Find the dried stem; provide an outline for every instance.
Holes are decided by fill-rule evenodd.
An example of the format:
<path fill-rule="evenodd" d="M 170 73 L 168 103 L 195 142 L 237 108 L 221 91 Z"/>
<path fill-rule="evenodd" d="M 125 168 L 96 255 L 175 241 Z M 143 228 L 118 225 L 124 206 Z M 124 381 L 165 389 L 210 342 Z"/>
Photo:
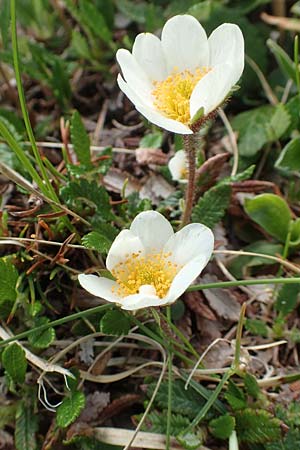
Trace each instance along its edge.
<path fill-rule="evenodd" d="M 197 136 L 195 133 L 190 135 L 184 135 L 184 147 L 187 154 L 188 164 L 188 181 L 186 190 L 185 201 L 185 208 L 182 216 L 180 228 L 181 228 L 190 222 L 195 192 L 195 185 L 196 163 Z"/>

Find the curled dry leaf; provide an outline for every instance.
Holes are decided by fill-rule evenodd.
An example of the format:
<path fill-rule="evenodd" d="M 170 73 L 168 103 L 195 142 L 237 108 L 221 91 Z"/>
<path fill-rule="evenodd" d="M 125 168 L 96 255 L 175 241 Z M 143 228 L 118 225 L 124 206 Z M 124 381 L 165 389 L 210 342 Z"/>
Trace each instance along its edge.
<path fill-rule="evenodd" d="M 151 148 L 138 148 L 135 153 L 137 162 L 142 165 L 166 165 L 168 161 L 169 157 L 164 153 L 163 153 L 161 149 Z"/>

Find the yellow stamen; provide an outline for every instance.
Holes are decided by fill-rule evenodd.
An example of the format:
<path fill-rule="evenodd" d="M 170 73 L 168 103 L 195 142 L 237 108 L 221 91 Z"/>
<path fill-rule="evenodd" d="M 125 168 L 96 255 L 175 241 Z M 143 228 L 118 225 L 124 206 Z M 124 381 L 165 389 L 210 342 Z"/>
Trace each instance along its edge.
<path fill-rule="evenodd" d="M 118 287 L 114 292 L 119 296 L 122 297 L 138 293 L 141 286 L 146 285 L 150 285 L 154 287 L 157 296 L 162 298 L 166 295 L 175 276 L 180 268 L 178 265 L 170 260 L 171 253 L 154 253 L 143 256 L 138 253 L 134 253 L 128 255 L 127 259 L 116 265 L 112 271 L 112 275 L 115 277 Z"/>
<path fill-rule="evenodd" d="M 186 70 L 179 72 L 175 70 L 164 81 L 156 81 L 153 83 L 154 87 L 152 94 L 154 98 L 154 106 L 167 117 L 183 123 L 188 124 L 190 120 L 190 110 L 189 103 L 191 95 L 198 81 L 209 72 L 210 69 L 206 67 L 198 68 L 193 72 Z"/>

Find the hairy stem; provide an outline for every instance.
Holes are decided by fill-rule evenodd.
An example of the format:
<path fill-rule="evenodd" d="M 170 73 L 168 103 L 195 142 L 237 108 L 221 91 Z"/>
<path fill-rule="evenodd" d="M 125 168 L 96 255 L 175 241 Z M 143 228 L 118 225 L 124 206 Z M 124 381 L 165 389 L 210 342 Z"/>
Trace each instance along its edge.
<path fill-rule="evenodd" d="M 197 137 L 194 133 L 190 135 L 184 135 L 184 147 L 187 155 L 188 163 L 188 181 L 186 190 L 185 201 L 185 208 L 181 220 L 181 228 L 190 222 L 193 205 L 195 190 L 195 184 L 196 162 Z"/>

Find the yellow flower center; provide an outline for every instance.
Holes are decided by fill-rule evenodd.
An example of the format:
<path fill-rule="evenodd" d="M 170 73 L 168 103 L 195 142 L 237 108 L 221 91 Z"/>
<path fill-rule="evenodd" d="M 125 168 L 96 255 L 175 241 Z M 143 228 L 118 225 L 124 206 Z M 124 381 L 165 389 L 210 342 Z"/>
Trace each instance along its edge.
<path fill-rule="evenodd" d="M 139 252 L 128 255 L 126 260 L 116 265 L 112 271 L 112 274 L 115 278 L 119 288 L 113 289 L 114 293 L 121 297 L 132 295 L 138 293 L 141 287 L 145 285 L 152 286 L 155 290 L 156 295 L 161 298 L 162 298 L 166 295 L 175 276 L 180 268 L 179 266 L 170 260 L 171 253 L 153 253 L 143 256 Z"/>
<path fill-rule="evenodd" d="M 210 69 L 206 67 L 198 68 L 193 72 L 186 70 L 179 72 L 175 70 L 165 80 L 153 82 L 154 88 L 152 92 L 154 99 L 154 106 L 167 117 L 183 123 L 188 124 L 190 120 L 190 108 L 189 104 L 190 98 L 195 87 L 199 80 L 208 73 Z"/>

